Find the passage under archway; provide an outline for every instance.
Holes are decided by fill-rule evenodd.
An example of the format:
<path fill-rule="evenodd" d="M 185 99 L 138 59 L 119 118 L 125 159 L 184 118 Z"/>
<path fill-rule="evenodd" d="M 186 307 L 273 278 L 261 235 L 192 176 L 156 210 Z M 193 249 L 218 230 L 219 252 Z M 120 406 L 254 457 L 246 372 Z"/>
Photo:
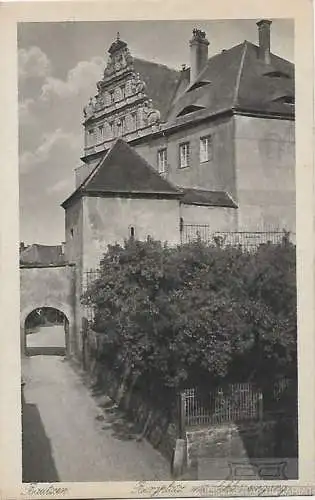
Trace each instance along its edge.
<path fill-rule="evenodd" d="M 57 309 L 50 307 L 36 308 L 26 317 L 24 328 L 25 328 L 25 341 L 26 355 L 30 356 L 35 355 L 65 355 L 67 350 L 69 326 L 69 322 L 64 313 Z"/>

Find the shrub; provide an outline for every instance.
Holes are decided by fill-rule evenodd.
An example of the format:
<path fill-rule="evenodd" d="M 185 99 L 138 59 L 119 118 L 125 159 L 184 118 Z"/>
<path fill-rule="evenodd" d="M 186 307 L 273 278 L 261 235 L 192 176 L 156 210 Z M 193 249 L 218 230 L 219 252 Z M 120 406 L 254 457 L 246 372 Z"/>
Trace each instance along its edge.
<path fill-rule="evenodd" d="M 99 356 L 114 369 L 128 374 L 149 397 L 156 398 L 160 393 L 165 398 L 183 387 L 198 386 L 209 391 L 209 387 L 235 378 L 254 381 L 266 385 L 266 380 L 271 383 L 275 377 L 295 375 L 296 357 L 296 305 L 295 248 L 287 242 L 280 245 L 262 245 L 255 253 L 242 252 L 239 248 L 208 246 L 199 241 L 174 248 L 149 238 L 144 242 L 129 239 L 124 245 L 109 246 L 101 261 L 99 278 L 90 286 L 83 298 L 83 303 L 95 308 L 94 330 L 100 334 L 102 345 Z"/>

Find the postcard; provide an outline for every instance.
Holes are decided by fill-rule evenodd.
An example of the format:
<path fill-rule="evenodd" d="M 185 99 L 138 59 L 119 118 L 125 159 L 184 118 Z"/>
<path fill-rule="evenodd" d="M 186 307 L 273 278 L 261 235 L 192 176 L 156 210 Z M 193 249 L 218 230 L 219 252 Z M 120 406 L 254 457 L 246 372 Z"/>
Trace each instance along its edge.
<path fill-rule="evenodd" d="M 315 349 L 314 320 L 313 17 L 311 2 L 257 1 L 188 2 L 139 0 L 130 2 L 41 2 L 3 3 L 0 10 L 1 36 L 2 161 L 1 232 L 1 310 L 3 321 L 1 360 L 1 498 L 126 498 L 308 496 L 315 493 L 314 376 Z"/>

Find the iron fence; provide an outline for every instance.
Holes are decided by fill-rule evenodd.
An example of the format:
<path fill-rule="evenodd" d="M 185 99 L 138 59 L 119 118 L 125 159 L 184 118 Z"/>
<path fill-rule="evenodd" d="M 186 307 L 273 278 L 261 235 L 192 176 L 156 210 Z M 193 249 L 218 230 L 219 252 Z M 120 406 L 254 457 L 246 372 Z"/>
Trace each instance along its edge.
<path fill-rule="evenodd" d="M 187 427 L 206 425 L 211 425 L 234 421 L 257 420 L 262 417 L 262 392 L 249 383 L 230 384 L 227 388 L 219 388 L 205 397 L 200 395 L 196 389 L 190 389 L 184 390 L 181 394 L 181 417 L 184 421 L 182 426 Z"/>
<path fill-rule="evenodd" d="M 223 247 L 231 246 L 240 247 L 244 250 L 253 250 L 262 244 L 280 244 L 286 241 L 295 242 L 295 234 L 282 231 L 249 231 L 227 232 L 212 232 L 210 225 L 204 224 L 205 225 L 196 224 L 183 224 L 181 227 L 181 243 L 183 244 L 193 242 L 199 240 L 207 244 L 216 245 Z"/>

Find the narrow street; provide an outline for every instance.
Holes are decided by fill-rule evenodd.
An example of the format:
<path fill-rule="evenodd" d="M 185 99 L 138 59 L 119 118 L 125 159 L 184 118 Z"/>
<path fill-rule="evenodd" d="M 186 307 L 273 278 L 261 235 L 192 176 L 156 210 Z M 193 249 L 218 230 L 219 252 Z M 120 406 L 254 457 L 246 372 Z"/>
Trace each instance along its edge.
<path fill-rule="evenodd" d="M 84 384 L 80 376 L 62 356 L 36 355 L 25 358 L 22 364 L 23 376 L 25 381 L 23 411 L 23 482 L 46 481 L 63 481 L 67 482 L 125 480 L 170 480 L 170 468 L 168 462 L 145 440 L 140 441 L 123 430 L 124 423 L 117 415 L 106 412 L 100 407 L 91 392 Z"/>

